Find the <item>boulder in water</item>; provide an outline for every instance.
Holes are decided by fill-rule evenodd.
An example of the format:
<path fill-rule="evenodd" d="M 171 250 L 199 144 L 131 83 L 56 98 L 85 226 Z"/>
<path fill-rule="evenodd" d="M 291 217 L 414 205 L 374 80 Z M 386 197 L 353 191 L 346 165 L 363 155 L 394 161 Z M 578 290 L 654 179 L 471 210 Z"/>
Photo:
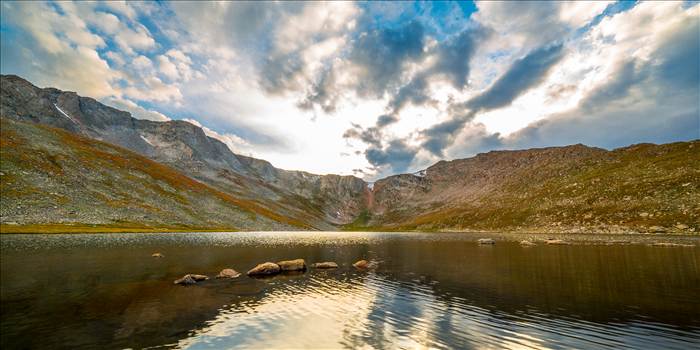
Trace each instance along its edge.
<path fill-rule="evenodd" d="M 478 239 L 478 243 L 481 244 L 495 244 L 495 240 L 494 240 L 490 238 L 480 238 L 482 239 Z"/>
<path fill-rule="evenodd" d="M 521 245 L 525 247 L 535 246 L 536 244 L 533 242 L 528 240 L 524 240 L 520 242 L 520 246 Z"/>
<path fill-rule="evenodd" d="M 174 281 L 174 284 L 185 285 L 192 285 L 197 283 L 197 282 L 189 273 L 181 278 Z"/>
<path fill-rule="evenodd" d="M 339 267 L 337 263 L 333 262 L 322 262 L 318 263 L 314 263 L 312 266 L 315 268 L 322 269 L 328 269 L 337 268 Z"/>
<path fill-rule="evenodd" d="M 164 255 L 158 252 L 155 253 L 154 254 L 153 252 L 152 257 L 157 258 L 163 258 L 164 256 Z"/>
<path fill-rule="evenodd" d="M 370 262 L 366 260 L 360 260 L 353 264 L 354 267 L 358 269 L 372 269 L 377 267 L 377 263 L 375 262 Z"/>
<path fill-rule="evenodd" d="M 279 267 L 281 271 L 305 271 L 306 269 L 306 265 L 304 259 L 294 259 L 296 260 L 291 260 L 276 262 Z"/>
<path fill-rule="evenodd" d="M 216 277 L 217 279 L 222 278 L 236 278 L 240 276 L 241 274 L 238 272 L 232 269 L 228 269 L 228 268 L 220 271 L 220 272 Z"/>
<path fill-rule="evenodd" d="M 255 267 L 247 272 L 247 276 L 258 276 L 273 275 L 279 273 L 281 270 L 280 266 L 274 263 L 270 262 L 264 262 L 266 263 L 259 264 Z"/>
<path fill-rule="evenodd" d="M 565 241 L 558 239 L 547 239 L 546 242 L 546 244 L 553 245 L 568 245 L 569 243 Z"/>
<path fill-rule="evenodd" d="M 190 274 L 191 278 L 193 278 L 196 282 L 207 280 L 209 279 L 209 277 L 205 275 L 194 274 Z"/>

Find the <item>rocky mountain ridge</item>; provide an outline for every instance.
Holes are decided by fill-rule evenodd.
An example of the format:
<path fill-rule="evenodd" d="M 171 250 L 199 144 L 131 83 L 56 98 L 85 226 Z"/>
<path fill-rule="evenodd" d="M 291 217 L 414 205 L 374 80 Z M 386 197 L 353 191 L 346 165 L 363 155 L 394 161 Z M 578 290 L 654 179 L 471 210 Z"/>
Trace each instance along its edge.
<path fill-rule="evenodd" d="M 322 175 L 278 169 L 266 161 L 235 154 L 223 143 L 206 135 L 201 128 L 184 121 L 159 122 L 135 119 L 128 113 L 104 105 L 91 98 L 51 88 L 38 88 L 20 77 L 3 75 L 1 79 L 0 112 L 4 127 L 29 131 L 27 123 L 65 130 L 70 133 L 112 144 L 168 167 L 195 181 L 269 214 L 267 218 L 284 227 L 314 229 L 409 230 L 477 230 L 621 232 L 700 232 L 700 155 L 698 141 L 659 145 L 641 144 L 611 151 L 581 145 L 514 151 L 492 151 L 471 158 L 439 162 L 420 172 L 390 176 L 370 184 L 354 176 Z M 5 173 L 15 171 L 18 165 L 9 161 L 17 150 L 4 147 L 2 169 Z M 3 222 L 17 219 L 16 211 L 8 211 L 15 203 L 4 200 L 0 212 Z M 254 228 L 256 224 L 243 217 L 232 216 L 228 223 L 230 227 Z M 27 137 L 35 150 L 51 140 L 41 132 L 28 133 L 44 137 Z M 213 225 L 202 220 L 176 219 L 183 224 Z M 14 189 L 3 177 L 3 194 Z M 44 152 L 45 160 L 59 155 Z M 1 139 L 8 139 L 4 131 Z"/>
<path fill-rule="evenodd" d="M 82 97 L 73 92 L 65 92 L 52 88 L 39 88 L 17 76 L 3 75 L 1 79 L 0 116 L 22 121 L 29 121 L 60 128 L 81 135 L 120 146 L 156 161 L 170 166 L 191 177 L 225 192 L 256 202 L 272 211 L 306 222 L 319 229 L 333 229 L 335 225 L 348 223 L 359 213 L 366 186 L 363 180 L 352 176 L 317 175 L 299 171 L 289 171 L 276 168 L 266 161 L 235 154 L 222 142 L 206 135 L 201 128 L 188 122 L 176 120 L 163 122 L 136 119 L 126 112 L 104 105 L 89 97 Z"/>

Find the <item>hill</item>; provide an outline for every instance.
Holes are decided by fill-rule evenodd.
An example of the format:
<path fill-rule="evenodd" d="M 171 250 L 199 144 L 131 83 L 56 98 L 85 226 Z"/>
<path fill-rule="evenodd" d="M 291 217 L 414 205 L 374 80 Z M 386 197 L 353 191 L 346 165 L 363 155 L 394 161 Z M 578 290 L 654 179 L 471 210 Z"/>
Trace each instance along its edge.
<path fill-rule="evenodd" d="M 293 219 L 277 215 L 257 204 L 217 190 L 190 178 L 169 167 L 117 146 L 79 136 L 54 127 L 0 118 L 0 190 L 2 197 L 0 208 L 4 232 L 43 231 L 104 231 L 220 229 L 224 230 L 281 229 L 303 229 L 311 227 Z"/>

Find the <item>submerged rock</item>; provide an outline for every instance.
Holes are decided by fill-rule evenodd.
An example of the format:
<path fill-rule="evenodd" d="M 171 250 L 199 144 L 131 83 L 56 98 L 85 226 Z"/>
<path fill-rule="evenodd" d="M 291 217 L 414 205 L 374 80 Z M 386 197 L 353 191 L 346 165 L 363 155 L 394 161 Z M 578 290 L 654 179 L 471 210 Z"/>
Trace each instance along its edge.
<path fill-rule="evenodd" d="M 481 244 L 495 244 L 495 240 L 494 240 L 490 238 L 480 238 L 482 239 L 478 239 L 478 243 Z"/>
<path fill-rule="evenodd" d="M 294 259 L 296 260 L 291 260 L 276 262 L 279 267 L 281 271 L 302 271 L 306 270 L 306 265 L 304 259 Z"/>
<path fill-rule="evenodd" d="M 181 278 L 174 281 L 174 284 L 185 285 L 192 285 L 197 283 L 197 279 L 196 281 L 189 273 Z"/>
<path fill-rule="evenodd" d="M 152 257 L 157 258 L 163 258 L 164 256 L 164 255 L 158 252 L 155 253 L 154 254 L 153 252 Z"/>
<path fill-rule="evenodd" d="M 270 262 L 267 262 L 260 264 L 255 267 L 247 272 L 247 276 L 258 276 L 273 275 L 279 273 L 281 270 L 280 266 L 274 263 Z"/>
<path fill-rule="evenodd" d="M 232 269 L 228 269 L 228 268 L 220 271 L 220 272 L 216 277 L 217 279 L 224 278 L 236 278 L 240 276 L 242 274 Z"/>
<path fill-rule="evenodd" d="M 520 245 L 530 247 L 528 246 L 533 246 L 537 245 L 533 242 L 528 240 L 524 240 L 520 242 Z"/>
<path fill-rule="evenodd" d="M 318 263 L 314 263 L 312 266 L 315 268 L 322 269 L 328 269 L 337 268 L 339 267 L 337 263 L 333 262 L 322 262 Z"/>

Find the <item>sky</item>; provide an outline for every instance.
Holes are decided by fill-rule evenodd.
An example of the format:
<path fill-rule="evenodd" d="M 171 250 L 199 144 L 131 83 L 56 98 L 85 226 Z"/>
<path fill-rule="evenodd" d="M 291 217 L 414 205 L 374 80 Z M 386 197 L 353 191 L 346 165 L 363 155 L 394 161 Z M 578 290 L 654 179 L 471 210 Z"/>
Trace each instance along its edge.
<path fill-rule="evenodd" d="M 22 76 L 38 86 L 74 91 L 130 113 L 137 118 L 156 120 L 183 119 L 202 127 L 208 135 L 222 140 L 233 152 L 265 159 L 284 169 L 359 176 L 367 180 L 424 169 L 441 159 L 464 158 L 493 150 L 584 144 L 609 149 L 645 142 L 662 143 L 700 139 L 700 7 L 696 1 L 666 2 L 601 1 L 589 2 L 167 2 L 23 2 L 3 1 L 0 5 L 0 72 Z"/>

